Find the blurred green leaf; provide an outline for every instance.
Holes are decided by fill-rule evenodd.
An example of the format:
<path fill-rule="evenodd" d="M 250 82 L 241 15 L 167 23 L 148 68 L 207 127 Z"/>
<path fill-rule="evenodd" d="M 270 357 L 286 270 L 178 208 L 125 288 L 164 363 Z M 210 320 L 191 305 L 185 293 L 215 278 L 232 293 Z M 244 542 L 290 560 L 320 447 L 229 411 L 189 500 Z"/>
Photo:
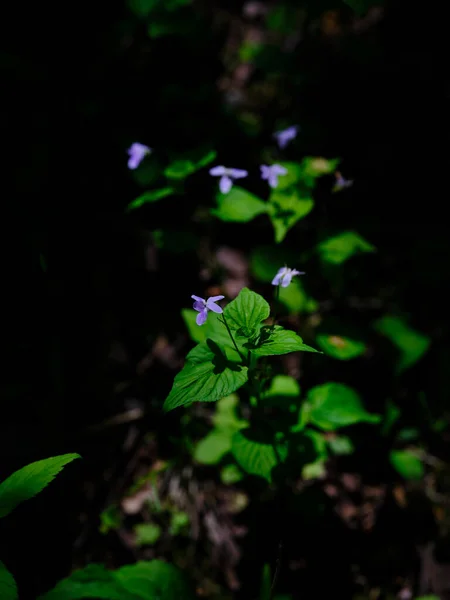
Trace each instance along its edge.
<path fill-rule="evenodd" d="M 285 247 L 276 245 L 260 246 L 253 249 L 250 258 L 250 268 L 254 277 L 259 280 L 268 283 L 272 281 L 278 270 L 286 264 L 292 266 L 296 264 L 298 260 L 298 255 Z M 288 288 L 280 288 L 280 291 L 289 289 L 290 285 Z"/>
<path fill-rule="evenodd" d="M 153 545 L 157 542 L 161 535 L 162 531 L 160 526 L 156 524 L 152 523 L 142 523 L 134 526 L 134 532 L 136 536 L 135 542 L 137 546 L 149 545 Z"/>
<path fill-rule="evenodd" d="M 348 436 L 334 436 L 328 439 L 328 444 L 332 452 L 336 455 L 347 455 L 351 454 L 356 450 L 351 440 Z"/>
<path fill-rule="evenodd" d="M 3 600 L 18 600 L 18 592 L 15 580 L 2 561 L 0 561 L 0 598 Z"/>
<path fill-rule="evenodd" d="M 198 170 L 205 167 L 210 164 L 215 160 L 217 156 L 217 152 L 214 150 L 210 150 L 212 151 L 207 152 L 203 157 L 196 162 L 196 166 Z"/>
<path fill-rule="evenodd" d="M 386 408 L 384 420 L 382 428 L 382 435 L 388 435 L 396 421 L 398 420 L 401 414 L 400 408 L 393 402 L 389 399 L 386 404 Z"/>
<path fill-rule="evenodd" d="M 301 475 L 304 480 L 318 479 L 323 478 L 326 474 L 325 462 L 323 459 L 319 459 L 313 463 L 309 463 L 303 466 Z"/>
<path fill-rule="evenodd" d="M 195 172 L 196 168 L 193 162 L 189 160 L 184 160 L 180 159 L 182 160 L 177 160 L 172 163 L 164 170 L 164 174 L 167 178 L 172 179 L 182 179 L 186 177 Z"/>
<path fill-rule="evenodd" d="M 271 594 L 272 578 L 270 565 L 268 563 L 264 565 L 262 575 L 260 595 L 260 600 L 271 600 Z"/>
<path fill-rule="evenodd" d="M 137 198 L 133 201 L 127 206 L 127 211 L 130 211 L 139 208 L 145 204 L 152 203 L 157 201 L 174 193 L 174 189 L 170 187 L 166 187 L 156 190 L 151 190 L 144 193 Z"/>
<path fill-rule="evenodd" d="M 192 309 L 182 309 L 181 314 L 189 333 L 190 338 L 195 342 L 199 343 L 204 341 L 208 338 L 205 326 L 198 326 L 196 323 L 196 319 L 198 312 Z"/>
<path fill-rule="evenodd" d="M 234 186 L 228 194 L 223 194 L 219 193 L 217 197 L 218 208 L 210 210 L 212 214 L 223 221 L 232 222 L 248 222 L 260 215 L 268 212 L 268 204 L 253 194 L 238 186 Z"/>
<path fill-rule="evenodd" d="M 289 314 L 297 314 L 302 312 L 309 313 L 317 311 L 319 306 L 317 302 L 312 298 L 308 296 L 304 289 L 300 278 L 294 278 L 290 284 L 290 285 L 284 288 L 280 287 L 279 292 L 279 300 L 288 310 Z"/>
<path fill-rule="evenodd" d="M 421 333 L 416 331 L 407 325 L 405 321 L 400 317 L 392 316 L 386 316 L 375 322 L 374 326 L 377 331 L 388 338 L 400 351 L 401 355 L 397 363 L 396 369 L 399 373 L 410 367 L 421 358 L 428 349 L 430 345 L 430 339 Z"/>
<path fill-rule="evenodd" d="M 35 496 L 49 484 L 63 468 L 67 464 L 80 457 L 78 454 L 71 453 L 42 460 L 30 464 L 15 472 L 0 484 L 0 517 L 6 516 L 19 504 Z"/>
<path fill-rule="evenodd" d="M 101 523 L 99 529 L 102 534 L 106 534 L 111 530 L 115 530 L 120 527 L 123 519 L 121 511 L 117 505 L 109 505 L 100 515 L 100 519 Z"/>
<path fill-rule="evenodd" d="M 220 475 L 222 483 L 226 485 L 232 485 L 242 480 L 244 476 L 243 472 L 239 469 L 237 465 L 233 464 L 229 464 L 224 467 L 221 471 Z"/>
<path fill-rule="evenodd" d="M 272 469 L 280 463 L 278 459 L 283 460 L 286 456 L 285 449 L 282 445 L 277 445 L 277 452 L 274 448 L 274 444 L 267 442 L 267 436 L 261 436 L 259 431 L 252 428 L 248 428 L 235 433 L 232 439 L 232 453 L 239 466 L 248 474 L 259 476 L 270 482 L 272 481 Z"/>
<path fill-rule="evenodd" d="M 172 536 L 180 535 L 181 533 L 186 532 L 190 523 L 189 515 L 185 512 L 181 511 L 177 511 L 172 513 L 169 531 Z"/>
<path fill-rule="evenodd" d="M 294 398 L 299 397 L 300 393 L 300 388 L 299 384 L 297 380 L 290 376 L 284 375 L 277 375 L 273 377 L 270 383 L 269 389 L 265 392 L 264 397 L 279 396 L 288 396 Z"/>
<path fill-rule="evenodd" d="M 102 565 L 91 564 L 86 567 L 73 572 L 70 576 L 58 582 L 54 588 L 45 594 L 41 595 L 38 600 L 74 600 L 95 598 L 97 600 L 143 600 L 143 597 L 129 592 L 116 581 L 114 572 L 106 570 Z"/>
<path fill-rule="evenodd" d="M 384 6 L 385 0 L 343 0 L 349 7 L 353 9 L 355 13 L 359 16 L 364 16 L 368 12 L 370 8 L 380 6 Z"/>
<path fill-rule="evenodd" d="M 148 562 L 140 561 L 135 564 L 122 567 L 114 572 L 115 578 L 122 586 L 127 591 L 134 594 L 139 598 L 143 600 L 148 600 L 156 598 L 160 600 L 194 600 L 194 595 L 181 571 L 174 566 L 159 560 L 153 560 Z"/>
<path fill-rule="evenodd" d="M 343 263 L 356 254 L 362 252 L 375 252 L 376 248 L 369 243 L 356 233 L 351 231 L 347 231 L 336 235 L 320 243 L 317 247 L 321 259 L 325 262 L 337 265 Z"/>
<path fill-rule="evenodd" d="M 299 8 L 282 3 L 271 8 L 266 18 L 266 24 L 269 29 L 286 35 L 294 32 L 298 30 L 299 23 L 297 18 L 299 13 L 298 9 Z"/>
<path fill-rule="evenodd" d="M 309 421 L 316 426 L 327 431 L 333 431 L 341 427 L 363 422 L 372 423 L 378 423 L 382 419 L 379 415 L 368 413 L 363 406 L 361 399 L 355 390 L 343 384 L 337 383 L 327 383 L 310 389 L 307 395 L 307 408 Z"/>
<path fill-rule="evenodd" d="M 366 345 L 362 342 L 338 335 L 332 335 L 320 334 L 316 336 L 316 341 L 320 348 L 328 355 L 339 360 L 349 360 L 358 357 L 365 353 L 366 349 Z"/>
<path fill-rule="evenodd" d="M 235 299 L 225 307 L 224 314 L 231 329 L 236 329 L 244 336 L 249 338 L 255 335 L 259 330 L 261 323 L 269 317 L 270 313 L 270 307 L 266 300 L 260 295 L 252 291 L 247 288 L 243 288 Z"/>
<path fill-rule="evenodd" d="M 315 349 L 303 343 L 303 339 L 294 332 L 290 330 L 287 330 L 280 326 L 275 326 L 273 329 L 268 327 L 265 328 L 268 337 L 262 339 L 261 343 L 253 350 L 254 356 L 263 356 L 280 355 L 298 351 L 319 352 Z"/>
<path fill-rule="evenodd" d="M 390 452 L 390 461 L 392 465 L 399 474 L 406 479 L 419 480 L 423 478 L 425 474 L 425 469 L 421 460 L 412 452 L 408 450 L 394 450 Z"/>
<path fill-rule="evenodd" d="M 231 440 L 234 433 L 215 430 L 212 430 L 206 437 L 199 441 L 195 448 L 193 459 L 202 464 L 212 465 L 219 463 L 222 459 L 231 449 Z"/>
<path fill-rule="evenodd" d="M 191 3 L 192 0 L 128 0 L 129 9 L 139 18 L 145 18 L 151 15 L 151 13 L 164 9 L 170 12 L 182 7 Z"/>
<path fill-rule="evenodd" d="M 247 421 L 240 418 L 237 412 L 239 404 L 239 397 L 235 394 L 231 394 L 222 398 L 217 402 L 212 420 L 216 429 L 223 432 L 231 432 L 232 434 L 236 431 L 248 425 Z"/>
<path fill-rule="evenodd" d="M 269 214 L 274 230 L 276 243 L 283 241 L 288 231 L 301 219 L 308 215 L 314 207 L 314 202 L 313 198 L 296 190 L 282 192 L 277 189 L 270 194 L 269 201 Z"/>

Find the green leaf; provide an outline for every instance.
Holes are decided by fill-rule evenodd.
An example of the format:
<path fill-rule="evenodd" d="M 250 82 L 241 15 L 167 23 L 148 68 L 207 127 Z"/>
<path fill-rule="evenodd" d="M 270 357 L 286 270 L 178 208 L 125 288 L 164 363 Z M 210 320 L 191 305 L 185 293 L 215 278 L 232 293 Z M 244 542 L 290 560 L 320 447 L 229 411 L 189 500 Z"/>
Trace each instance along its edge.
<path fill-rule="evenodd" d="M 294 278 L 288 286 L 284 288 L 280 287 L 279 290 L 279 301 L 286 307 L 290 314 L 297 314 L 303 312 L 310 313 L 318 310 L 318 303 L 312 298 L 307 295 L 304 289 L 300 278 Z"/>
<path fill-rule="evenodd" d="M 91 564 L 83 569 L 77 570 L 68 577 L 60 581 L 53 589 L 39 597 L 39 600 L 71 600 L 86 599 L 90 600 L 94 598 L 100 600 L 140 600 L 139 596 L 129 593 L 115 580 L 114 573 L 106 570 L 102 565 Z"/>
<path fill-rule="evenodd" d="M 298 262 L 299 258 L 298 254 L 289 250 L 282 246 L 272 245 L 260 246 L 252 250 L 250 258 L 250 266 L 253 276 L 257 279 L 264 282 L 270 283 L 280 268 L 284 265 L 294 265 Z M 292 284 L 286 288 L 280 288 L 280 293 L 282 289 L 289 289 Z"/>
<path fill-rule="evenodd" d="M 305 157 L 302 162 L 303 173 L 303 177 L 308 184 L 312 184 L 315 179 L 334 172 L 339 164 L 339 159 L 328 159 L 321 157 Z"/>
<path fill-rule="evenodd" d="M 284 448 L 281 445 L 277 446 L 277 451 L 276 453 L 273 444 L 266 441 L 266 437 L 260 435 L 259 431 L 248 428 L 234 434 L 232 441 L 232 453 L 239 466 L 248 474 L 259 476 L 270 482 L 272 481 L 272 469 L 279 464 L 278 458 L 283 460 L 285 456 Z"/>
<path fill-rule="evenodd" d="M 182 534 L 187 533 L 189 524 L 190 524 L 190 520 L 189 515 L 185 512 L 181 511 L 177 511 L 172 513 L 169 531 L 170 535 L 174 536 Z"/>
<path fill-rule="evenodd" d="M 178 180 L 185 178 L 197 170 L 196 166 L 193 162 L 189 160 L 179 159 L 170 164 L 164 171 L 164 175 L 169 179 L 173 179 Z"/>
<path fill-rule="evenodd" d="M 308 413 L 309 421 L 316 426 L 327 431 L 333 431 L 341 427 L 363 422 L 372 423 L 378 423 L 382 418 L 378 415 L 368 413 L 364 408 L 360 397 L 355 390 L 343 384 L 337 383 L 327 383 L 313 388 L 308 392 L 306 409 Z"/>
<path fill-rule="evenodd" d="M 336 455 L 349 455 L 354 452 L 355 448 L 351 440 L 348 436 L 334 436 L 328 439 L 328 444 L 332 452 Z"/>
<path fill-rule="evenodd" d="M 194 452 L 194 459 L 203 464 L 217 464 L 231 449 L 231 441 L 235 432 L 243 428 L 248 426 L 248 422 L 239 418 L 237 411 L 239 399 L 237 395 L 232 394 L 219 400 L 216 405 L 215 413 L 212 419 L 215 427 L 207 436 L 198 442 Z"/>
<path fill-rule="evenodd" d="M 262 321 L 266 320 L 269 316 L 270 312 L 270 306 L 263 297 L 247 288 L 243 288 L 235 299 L 225 307 L 224 314 L 230 327 L 237 330 L 244 336 L 250 338 L 258 332 Z"/>
<path fill-rule="evenodd" d="M 194 402 L 214 402 L 230 394 L 245 384 L 248 378 L 247 369 L 228 360 L 218 346 L 208 339 L 208 343 L 198 345 L 194 350 L 203 351 L 202 362 L 190 362 L 189 357 L 193 352 L 189 353 L 187 363 L 180 373 L 176 375 L 171 392 L 165 401 L 163 408 L 166 411 Z"/>
<path fill-rule="evenodd" d="M 206 339 L 188 353 L 187 360 L 193 362 L 206 362 L 209 358 L 210 350 L 208 344 L 208 339 L 218 345 L 230 361 L 241 363 L 242 359 L 233 344 L 222 320 L 222 316 L 215 313 L 209 313 L 207 321 L 204 326 L 198 326 L 195 322 L 195 327 L 201 331 L 201 335 L 193 333 L 197 339 L 204 335 Z M 247 351 L 243 344 L 247 342 L 247 338 L 242 338 L 237 332 L 233 332 L 234 338 L 241 353 L 246 355 Z M 194 310 L 195 316 L 198 314 Z M 192 318 L 189 314 L 188 318 Z"/>
<path fill-rule="evenodd" d="M 310 213 L 314 206 L 314 201 L 311 196 L 294 189 L 282 192 L 278 188 L 271 193 L 269 200 L 270 207 L 269 214 L 275 233 L 275 240 L 277 244 L 283 241 L 288 231 L 301 219 Z"/>
<path fill-rule="evenodd" d="M 396 369 L 399 373 L 410 367 L 422 357 L 428 349 L 430 345 L 430 339 L 421 333 L 416 331 L 408 326 L 402 318 L 394 316 L 385 316 L 377 321 L 374 326 L 377 331 L 388 338 L 400 351 L 401 355 L 397 363 Z"/>
<path fill-rule="evenodd" d="M 329 238 L 318 245 L 317 249 L 322 260 L 327 263 L 338 265 L 343 263 L 357 253 L 371 253 L 376 251 L 375 247 L 369 243 L 356 233 L 351 231 L 346 231 Z"/>
<path fill-rule="evenodd" d="M 207 337 L 206 326 L 208 325 L 209 321 L 203 326 L 197 326 L 196 319 L 198 312 L 192 309 L 182 309 L 181 314 L 189 333 L 190 338 L 196 343 L 200 343 L 206 341 Z"/>
<path fill-rule="evenodd" d="M 215 413 L 212 418 L 212 422 L 214 423 L 216 430 L 233 434 L 240 429 L 248 425 L 247 421 L 240 418 L 237 412 L 239 404 L 239 399 L 236 394 L 232 394 L 219 400 L 216 405 L 215 409 Z"/>
<path fill-rule="evenodd" d="M 243 472 L 239 469 L 237 465 L 233 464 L 229 464 L 224 467 L 221 471 L 220 476 L 222 482 L 226 485 L 232 485 L 242 480 L 244 476 Z"/>
<path fill-rule="evenodd" d="M 18 592 L 16 584 L 13 576 L 8 570 L 2 561 L 0 561 L 0 598 L 3 600 L 18 600 Z"/>
<path fill-rule="evenodd" d="M 253 194 L 238 186 L 234 186 L 228 194 L 219 194 L 217 198 L 218 208 L 211 211 L 212 214 L 223 221 L 232 222 L 246 222 L 250 221 L 260 214 L 265 214 L 268 210 L 268 204 Z"/>
<path fill-rule="evenodd" d="M 260 594 L 260 600 L 271 600 L 272 575 L 270 566 L 267 562 L 263 568 L 261 585 Z"/>
<path fill-rule="evenodd" d="M 276 375 L 271 381 L 270 386 L 264 396 L 266 397 L 279 396 L 286 396 L 296 398 L 300 396 L 300 388 L 299 384 L 297 380 L 290 376 L 284 375 Z"/>
<path fill-rule="evenodd" d="M 174 189 L 170 187 L 166 187 L 160 189 L 147 191 L 141 195 L 127 206 L 127 211 L 130 211 L 139 208 L 145 204 L 152 203 L 157 201 L 174 193 Z"/>
<path fill-rule="evenodd" d="M 194 596 L 185 579 L 181 571 L 172 565 L 159 560 L 153 560 L 147 562 L 141 561 L 129 566 L 125 566 L 114 572 L 116 580 L 129 592 L 135 594 L 137 598 L 144 600 L 152 600 L 158 598 L 158 600 L 193 600 Z"/>
<path fill-rule="evenodd" d="M 106 508 L 100 515 L 100 519 L 101 523 L 99 529 L 102 534 L 106 534 L 111 530 L 116 530 L 121 526 L 122 520 L 122 513 L 117 505 L 113 504 Z"/>
<path fill-rule="evenodd" d="M 227 454 L 231 449 L 233 432 L 228 432 L 213 430 L 206 437 L 199 441 L 195 448 L 194 454 L 193 456 L 196 461 L 202 464 L 212 465 L 220 462 L 225 454 Z"/>
<path fill-rule="evenodd" d="M 423 478 L 425 474 L 425 469 L 421 460 L 412 452 L 408 450 L 394 450 L 390 452 L 390 461 L 392 465 L 400 475 L 406 479 L 419 480 Z"/>
<path fill-rule="evenodd" d="M 325 462 L 323 459 L 319 459 L 314 462 L 310 463 L 303 466 L 301 476 L 302 474 L 302 479 L 306 480 L 319 479 L 323 478 L 326 474 Z"/>
<path fill-rule="evenodd" d="M 161 535 L 162 531 L 160 526 L 154 523 L 142 523 L 135 526 L 134 530 L 136 538 L 135 542 L 137 546 L 148 545 L 153 545 L 157 542 Z"/>
<path fill-rule="evenodd" d="M 211 150 L 200 159 L 196 164 L 197 169 L 200 169 L 205 167 L 210 164 L 215 160 L 217 156 L 217 152 L 215 150 Z"/>
<path fill-rule="evenodd" d="M 317 343 L 322 350 L 328 355 L 339 360 L 350 360 L 364 354 L 366 350 L 366 345 L 362 342 L 338 335 L 318 334 L 316 338 Z"/>
<path fill-rule="evenodd" d="M 287 174 L 278 178 L 278 184 L 276 190 L 283 192 L 289 190 L 294 187 L 298 187 L 302 181 L 303 177 L 303 166 L 299 163 L 283 161 L 283 162 L 278 163 L 282 166 L 287 170 Z"/>
<path fill-rule="evenodd" d="M 0 517 L 3 517 L 10 513 L 18 504 L 33 497 L 41 491 L 52 481 L 65 465 L 80 457 L 78 454 L 67 454 L 38 461 L 30 464 L 15 472 L 0 484 Z"/>
<path fill-rule="evenodd" d="M 259 344 L 256 348 L 252 350 L 253 354 L 257 356 L 262 356 L 281 355 L 297 351 L 318 352 L 317 350 L 303 343 L 303 339 L 294 332 L 290 330 L 287 330 L 280 326 L 275 326 L 275 328 L 265 327 L 262 332 Z"/>
<path fill-rule="evenodd" d="M 345 4 L 352 8 L 357 15 L 361 17 L 367 13 L 369 9 L 376 6 L 378 7 L 384 5 L 384 0 L 344 0 Z"/>

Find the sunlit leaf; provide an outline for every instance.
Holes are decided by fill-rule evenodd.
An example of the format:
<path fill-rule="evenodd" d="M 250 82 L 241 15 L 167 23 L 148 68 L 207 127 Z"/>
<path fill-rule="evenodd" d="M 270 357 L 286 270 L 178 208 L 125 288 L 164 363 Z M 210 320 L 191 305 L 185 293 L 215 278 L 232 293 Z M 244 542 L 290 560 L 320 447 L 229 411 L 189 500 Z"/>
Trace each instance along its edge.
<path fill-rule="evenodd" d="M 169 531 L 171 535 L 175 536 L 187 531 L 190 522 L 189 515 L 185 512 L 181 511 L 177 511 L 172 513 Z"/>
<path fill-rule="evenodd" d="M 401 372 L 410 367 L 422 357 L 428 349 L 430 345 L 430 339 L 423 334 L 411 328 L 407 324 L 401 317 L 391 316 L 385 316 L 377 321 L 374 326 L 377 331 L 387 337 L 399 350 L 401 354 L 397 364 L 397 371 Z"/>
<path fill-rule="evenodd" d="M 0 484 L 0 517 L 3 517 L 10 513 L 18 504 L 33 497 L 45 488 L 56 476 L 63 468 L 67 464 L 80 457 L 78 454 L 67 454 L 59 456 L 53 457 L 32 463 L 15 472 Z"/>
<path fill-rule="evenodd" d="M 228 360 L 216 345 L 203 343 L 193 350 L 203 351 L 202 362 L 194 362 L 188 361 L 180 373 L 176 375 L 171 392 L 165 401 L 163 408 L 166 411 L 194 402 L 214 402 L 232 393 L 244 384 L 248 379 L 246 367 L 242 367 Z M 188 357 L 192 354 L 192 350 Z"/>
<path fill-rule="evenodd" d="M 270 306 L 263 297 L 247 288 L 243 288 L 235 299 L 225 307 L 224 314 L 230 327 L 239 331 L 246 337 L 252 337 L 259 329 L 261 323 L 269 317 L 270 311 Z"/>
<path fill-rule="evenodd" d="M 362 342 L 338 335 L 332 335 L 320 334 L 316 336 L 316 341 L 319 347 L 328 355 L 340 360 L 349 360 L 358 357 L 365 353 L 366 349 L 366 345 Z"/>
<path fill-rule="evenodd" d="M 243 472 L 239 469 L 237 465 L 233 464 L 229 464 L 224 467 L 221 471 L 220 475 L 222 483 L 226 485 L 232 485 L 242 480 L 244 476 Z"/>
<path fill-rule="evenodd" d="M 195 448 L 193 459 L 202 464 L 206 464 L 210 465 L 219 463 L 225 455 L 231 450 L 232 438 L 235 432 L 225 432 L 216 430 L 212 430 L 206 437 L 199 441 Z"/>
<path fill-rule="evenodd" d="M 115 530 L 119 528 L 122 522 L 122 513 L 117 505 L 114 504 L 107 507 L 100 515 L 100 519 L 101 523 L 99 529 L 102 534 L 106 534 L 111 530 Z"/>
<path fill-rule="evenodd" d="M 284 448 L 280 445 L 276 445 L 277 451 L 275 451 L 274 444 L 266 441 L 264 436 L 260 436 L 259 433 L 250 428 L 239 431 L 234 435 L 232 441 L 232 453 L 239 466 L 248 474 L 260 476 L 270 482 L 272 479 L 272 469 L 280 463 L 286 456 Z"/>
<path fill-rule="evenodd" d="M 348 455 L 353 453 L 355 449 L 354 444 L 348 436 L 339 436 L 335 435 L 328 439 L 328 444 L 332 452 L 336 455 Z"/>
<path fill-rule="evenodd" d="M 390 452 L 390 461 L 392 465 L 400 475 L 406 479 L 419 480 L 423 478 L 425 474 L 425 469 L 421 460 L 412 452 L 408 450 L 394 450 Z"/>
<path fill-rule="evenodd" d="M 153 545 L 157 542 L 161 535 L 162 531 L 160 526 L 156 524 L 152 523 L 142 523 L 134 526 L 134 532 L 136 536 L 135 542 L 137 546 L 148 545 Z"/>
<path fill-rule="evenodd" d="M 274 230 L 276 243 L 280 243 L 285 237 L 288 231 L 301 219 L 310 213 L 314 206 L 314 201 L 312 197 L 295 189 L 280 191 L 278 188 L 271 193 L 269 200 L 269 214 Z"/>
<path fill-rule="evenodd" d="M 217 198 L 218 208 L 211 210 L 211 213 L 223 221 L 236 222 L 247 222 L 268 211 L 268 204 L 253 194 L 238 186 L 234 186 L 228 194 L 223 194 L 219 193 Z"/>
<path fill-rule="evenodd" d="M 317 350 L 303 343 L 303 339 L 294 332 L 290 330 L 287 330 L 280 326 L 275 326 L 275 328 L 268 327 L 264 328 L 266 336 L 261 336 L 261 342 L 256 348 L 251 351 L 257 356 L 266 356 L 287 354 L 288 353 L 297 351 L 318 352 Z"/>
<path fill-rule="evenodd" d="M 331 237 L 321 242 L 317 247 L 321 259 L 325 262 L 337 265 L 343 263 L 357 253 L 371 253 L 376 251 L 376 248 L 365 240 L 357 233 L 350 231 L 346 231 Z"/>
<path fill-rule="evenodd" d="M 378 423 L 382 418 L 378 415 L 369 413 L 365 410 L 360 397 L 355 390 L 343 384 L 337 383 L 327 383 L 310 389 L 307 395 L 307 408 L 309 421 L 316 426 L 327 431 L 332 431 L 342 427 L 362 422 L 373 423 Z"/>

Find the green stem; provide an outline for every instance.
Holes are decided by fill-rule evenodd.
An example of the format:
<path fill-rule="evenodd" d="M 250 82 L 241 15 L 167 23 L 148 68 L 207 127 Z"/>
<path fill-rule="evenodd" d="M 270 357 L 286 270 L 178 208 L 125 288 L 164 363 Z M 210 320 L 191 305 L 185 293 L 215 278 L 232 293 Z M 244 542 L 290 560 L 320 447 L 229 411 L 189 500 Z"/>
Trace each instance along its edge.
<path fill-rule="evenodd" d="M 280 289 L 280 285 L 277 285 L 275 289 L 274 298 L 273 318 L 273 322 L 271 328 L 272 332 L 275 327 L 277 318 L 277 309 L 279 302 Z"/>
<path fill-rule="evenodd" d="M 246 364 L 247 361 L 242 353 L 239 349 L 235 340 L 233 336 L 224 314 L 222 312 L 222 321 L 224 324 L 230 337 L 233 344 L 243 363 Z"/>

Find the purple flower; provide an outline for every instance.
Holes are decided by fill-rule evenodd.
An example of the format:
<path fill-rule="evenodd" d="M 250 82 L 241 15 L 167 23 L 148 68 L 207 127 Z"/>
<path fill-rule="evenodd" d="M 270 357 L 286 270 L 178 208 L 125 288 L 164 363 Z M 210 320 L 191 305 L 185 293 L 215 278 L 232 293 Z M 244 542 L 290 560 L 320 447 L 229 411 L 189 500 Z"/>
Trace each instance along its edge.
<path fill-rule="evenodd" d="M 211 297 L 206 300 L 198 296 L 192 295 L 191 298 L 195 300 L 193 307 L 199 313 L 196 318 L 197 325 L 201 326 L 206 322 L 208 309 L 209 310 L 219 314 L 223 312 L 222 308 L 216 304 L 216 302 L 225 298 L 225 296 L 221 295 Z"/>
<path fill-rule="evenodd" d="M 293 276 L 297 275 L 301 275 L 306 274 L 295 269 L 291 269 L 285 266 L 286 267 L 280 268 L 278 272 L 272 281 L 272 285 L 278 286 L 279 285 L 284 288 L 288 286 L 291 282 Z"/>
<path fill-rule="evenodd" d="M 332 190 L 333 192 L 337 192 L 352 186 L 353 184 L 353 180 L 349 180 L 343 177 L 340 172 L 336 172 L 335 174 L 336 180 Z"/>
<path fill-rule="evenodd" d="M 276 188 L 278 185 L 278 176 L 282 175 L 286 175 L 288 171 L 286 168 L 278 164 L 274 164 L 270 166 L 266 165 L 260 165 L 261 172 L 261 176 L 263 180 L 268 180 L 269 186 L 272 188 Z"/>
<path fill-rule="evenodd" d="M 299 129 L 298 125 L 293 125 L 284 130 L 274 133 L 274 136 L 280 148 L 284 149 L 291 140 L 295 139 L 298 133 Z"/>
<path fill-rule="evenodd" d="M 151 149 L 147 146 L 140 143 L 134 142 L 127 151 L 129 156 L 128 164 L 128 168 L 133 170 L 137 168 L 140 164 L 146 155 L 150 153 Z"/>
<path fill-rule="evenodd" d="M 213 176 L 220 176 L 221 178 L 219 182 L 219 189 L 223 194 L 227 194 L 231 189 L 233 184 L 233 180 L 236 179 L 247 177 L 248 172 L 244 170 L 231 168 L 227 168 L 223 166 L 217 166 L 210 169 L 209 173 Z"/>

